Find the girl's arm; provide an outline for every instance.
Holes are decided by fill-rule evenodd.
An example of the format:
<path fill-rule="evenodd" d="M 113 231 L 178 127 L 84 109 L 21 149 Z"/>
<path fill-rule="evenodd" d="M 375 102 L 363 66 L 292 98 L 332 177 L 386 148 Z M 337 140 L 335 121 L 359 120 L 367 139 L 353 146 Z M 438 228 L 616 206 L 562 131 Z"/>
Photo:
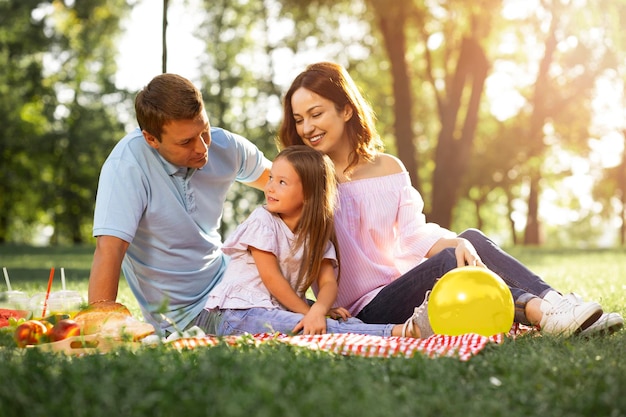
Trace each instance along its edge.
<path fill-rule="evenodd" d="M 337 281 L 334 273 L 334 269 L 332 263 L 329 259 L 323 259 L 320 272 L 317 282 L 319 288 L 316 302 L 311 306 L 309 311 L 298 324 L 294 327 L 293 332 L 296 333 L 302 329 L 304 334 L 321 334 L 326 333 L 326 316 L 334 303 L 337 295 Z"/>
<path fill-rule="evenodd" d="M 296 313 L 307 314 L 310 308 L 308 304 L 301 298 L 297 294 L 290 284 L 281 272 L 276 256 L 269 252 L 263 251 L 249 245 L 249 249 L 257 267 L 260 276 L 262 281 L 271 294 L 288 310 Z"/>
<path fill-rule="evenodd" d="M 318 292 L 314 306 L 316 305 L 324 309 L 323 312 L 325 316 L 332 307 L 336 300 L 338 288 L 337 280 L 335 276 L 334 269 L 332 263 L 329 259 L 324 259 L 321 266 L 320 275 L 317 280 L 318 288 Z"/>

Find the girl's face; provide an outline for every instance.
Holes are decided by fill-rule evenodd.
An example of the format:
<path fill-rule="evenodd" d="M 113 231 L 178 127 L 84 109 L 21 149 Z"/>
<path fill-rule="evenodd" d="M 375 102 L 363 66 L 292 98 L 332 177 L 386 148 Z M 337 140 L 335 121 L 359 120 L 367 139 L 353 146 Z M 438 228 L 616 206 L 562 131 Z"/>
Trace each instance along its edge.
<path fill-rule="evenodd" d="M 291 99 L 293 114 L 297 132 L 305 144 L 329 155 L 333 159 L 333 155 L 343 151 L 349 151 L 349 143 L 346 137 L 345 124 L 352 116 L 352 107 L 346 106 L 344 110 L 338 112 L 333 102 L 305 88 L 301 87 L 294 92 Z"/>
<path fill-rule="evenodd" d="M 288 226 L 293 231 L 299 220 L 303 209 L 304 199 L 302 184 L 299 176 L 289 161 L 283 157 L 275 160 L 272 165 L 268 182 L 265 187 L 266 206 L 269 211 L 273 213 L 279 214 L 282 219 Z"/>

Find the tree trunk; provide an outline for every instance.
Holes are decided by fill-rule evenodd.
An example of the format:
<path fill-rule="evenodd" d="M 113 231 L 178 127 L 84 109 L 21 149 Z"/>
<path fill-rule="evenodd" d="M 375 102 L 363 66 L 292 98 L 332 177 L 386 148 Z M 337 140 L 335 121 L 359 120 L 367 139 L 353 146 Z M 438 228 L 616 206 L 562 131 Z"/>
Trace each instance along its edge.
<path fill-rule="evenodd" d="M 1 212 L 0 213 L 0 244 L 5 244 L 8 240 L 8 236 L 9 216 L 3 211 Z"/>
<path fill-rule="evenodd" d="M 524 245 L 541 245 L 540 226 L 538 216 L 542 157 L 545 151 L 544 136 L 543 129 L 547 115 L 545 102 L 549 94 L 549 69 L 552 62 L 557 43 L 556 37 L 557 19 L 553 13 L 551 25 L 545 44 L 544 55 L 540 64 L 534 90 L 532 104 L 533 110 L 531 116 L 528 138 L 529 148 L 528 158 L 530 169 L 529 173 L 530 183 L 530 190 L 528 200 L 528 216 L 525 230 Z"/>
<path fill-rule="evenodd" d="M 169 0 L 163 0 L 163 5 L 162 28 L 162 74 L 167 72 L 167 28 L 168 23 L 167 18 L 168 6 Z"/>
<path fill-rule="evenodd" d="M 411 92 L 412 91 L 405 54 L 406 50 L 405 26 L 407 13 L 402 7 L 391 7 L 385 2 L 374 2 L 374 7 L 378 8 L 379 24 L 391 65 L 394 102 L 394 131 L 398 156 L 408 171 L 413 185 L 417 190 L 421 188 L 418 173 L 418 157 L 414 141 L 414 133 L 412 127 L 412 112 L 413 104 Z"/>
<path fill-rule="evenodd" d="M 447 99 L 442 107 L 441 120 L 441 127 L 435 155 L 435 169 L 433 175 L 432 210 L 428 219 L 444 227 L 450 228 L 452 221 L 452 213 L 458 199 L 458 190 L 463 176 L 468 169 L 478 118 L 479 105 L 488 71 L 489 64 L 483 50 L 475 39 L 465 38 L 462 42 L 459 58 L 453 80 Z M 471 76 L 471 88 L 464 121 L 460 132 L 457 131 L 457 122 L 460 117 L 459 112 L 461 108 L 464 92 Z"/>
<path fill-rule="evenodd" d="M 518 242 L 517 236 L 517 232 L 515 227 L 515 223 L 513 215 L 514 210 L 513 203 L 513 196 L 511 192 L 509 187 L 506 187 L 505 191 L 507 200 L 507 209 L 510 231 L 511 232 L 512 246 L 516 246 Z"/>
<path fill-rule="evenodd" d="M 479 230 L 483 230 L 484 223 L 483 219 L 481 215 L 481 208 L 485 200 L 484 195 L 483 197 L 476 199 L 473 200 L 474 204 L 474 208 L 476 220 L 476 226 Z"/>
<path fill-rule="evenodd" d="M 539 245 L 541 242 L 540 227 L 538 219 L 538 212 L 539 188 L 540 190 L 539 180 L 536 176 L 530 177 L 530 187 L 528 199 L 528 206 L 527 221 L 524 238 L 524 245 Z"/>
<path fill-rule="evenodd" d="M 618 185 L 621 194 L 622 208 L 621 216 L 622 220 L 622 226 L 620 229 L 620 242 L 619 240 L 621 246 L 626 246 L 626 128 L 621 132 L 624 136 L 624 149 L 622 152 L 622 162 L 620 166 Z"/>

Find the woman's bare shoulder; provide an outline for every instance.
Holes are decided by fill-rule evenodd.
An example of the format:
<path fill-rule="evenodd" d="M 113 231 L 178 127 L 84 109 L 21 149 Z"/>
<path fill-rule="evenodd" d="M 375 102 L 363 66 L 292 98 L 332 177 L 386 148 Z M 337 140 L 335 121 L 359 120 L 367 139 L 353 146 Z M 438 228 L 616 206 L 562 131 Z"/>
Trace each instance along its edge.
<path fill-rule="evenodd" d="M 350 176 L 350 180 L 357 180 L 380 177 L 406 172 L 406 170 L 402 162 L 397 158 L 391 155 L 383 153 L 378 153 L 372 161 L 363 162 L 354 169 Z"/>
<path fill-rule="evenodd" d="M 374 163 L 380 171 L 388 175 L 399 173 L 406 172 L 406 169 L 403 163 L 396 157 L 392 155 L 384 153 L 380 153 L 376 158 Z"/>

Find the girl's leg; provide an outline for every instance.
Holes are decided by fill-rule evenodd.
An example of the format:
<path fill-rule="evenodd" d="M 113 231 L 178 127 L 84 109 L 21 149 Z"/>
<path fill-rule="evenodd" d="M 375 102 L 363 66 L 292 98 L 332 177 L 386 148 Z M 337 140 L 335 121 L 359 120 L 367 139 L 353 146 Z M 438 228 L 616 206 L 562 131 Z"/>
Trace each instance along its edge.
<path fill-rule="evenodd" d="M 215 332 L 218 336 L 231 335 L 252 334 L 274 332 L 289 334 L 304 315 L 278 309 L 252 308 L 241 310 L 211 310 L 210 314 L 219 316 Z M 401 328 L 401 325 L 385 324 L 366 324 L 355 318 L 351 318 L 345 321 L 339 321 L 327 318 L 327 333 L 352 333 L 383 336 L 390 336 Z"/>
<path fill-rule="evenodd" d="M 455 268 L 457 263 L 453 248 L 448 248 L 423 262 L 386 286 L 358 313 L 357 318 L 367 323 L 403 323 L 413 315 L 415 307 L 419 306 L 424 301 L 427 291 L 432 289 L 436 281 L 447 272 Z"/>

